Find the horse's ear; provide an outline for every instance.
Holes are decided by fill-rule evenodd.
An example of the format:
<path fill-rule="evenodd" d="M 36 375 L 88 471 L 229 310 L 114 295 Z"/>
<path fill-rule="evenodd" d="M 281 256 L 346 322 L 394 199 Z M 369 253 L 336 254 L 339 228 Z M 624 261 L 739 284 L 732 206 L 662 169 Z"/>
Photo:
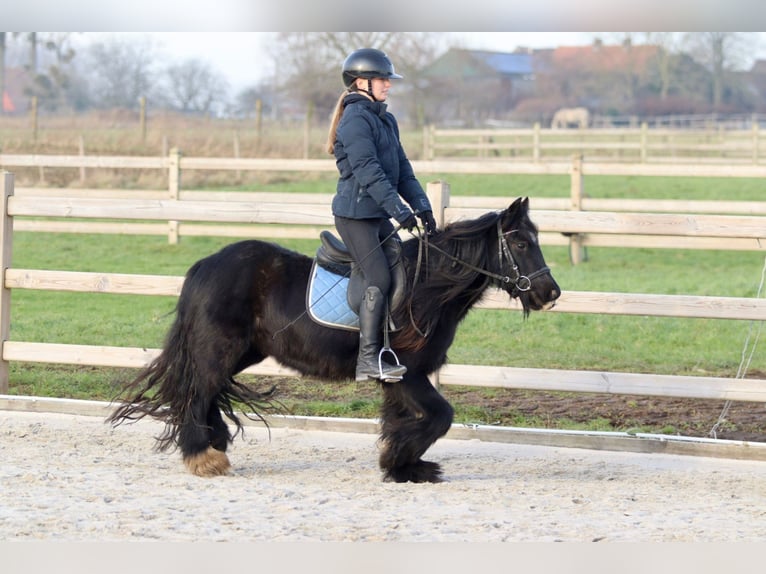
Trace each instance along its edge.
<path fill-rule="evenodd" d="M 522 217 L 528 213 L 528 206 L 529 200 L 528 196 L 523 198 L 517 198 L 509 207 L 504 214 L 503 221 L 508 225 Z"/>
<path fill-rule="evenodd" d="M 529 197 L 520 198 L 522 197 L 518 198 L 509 206 L 508 211 L 509 214 L 517 213 L 522 213 L 528 210 Z"/>

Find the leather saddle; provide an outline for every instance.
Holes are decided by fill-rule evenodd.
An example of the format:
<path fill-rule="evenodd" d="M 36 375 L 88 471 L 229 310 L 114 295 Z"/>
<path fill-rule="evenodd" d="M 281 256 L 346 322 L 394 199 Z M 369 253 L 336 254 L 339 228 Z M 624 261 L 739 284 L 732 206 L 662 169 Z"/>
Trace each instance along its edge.
<path fill-rule="evenodd" d="M 317 250 L 313 264 L 306 299 L 309 316 L 317 322 L 326 326 L 354 330 L 359 330 L 358 313 L 367 284 L 360 267 L 356 264 L 344 243 L 329 231 L 325 230 L 320 233 L 320 246 Z M 389 320 L 389 330 L 393 331 L 399 328 L 391 319 L 391 310 L 395 310 L 404 301 L 406 284 L 404 267 L 401 257 L 401 240 L 395 236 L 388 239 L 383 245 L 383 250 L 389 262 L 392 282 L 388 300 Z"/>

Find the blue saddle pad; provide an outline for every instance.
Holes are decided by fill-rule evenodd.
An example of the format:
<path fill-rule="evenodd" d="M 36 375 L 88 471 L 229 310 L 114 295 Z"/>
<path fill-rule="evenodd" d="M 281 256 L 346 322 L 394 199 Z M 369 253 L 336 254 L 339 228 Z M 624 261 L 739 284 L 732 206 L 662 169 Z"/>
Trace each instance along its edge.
<path fill-rule="evenodd" d="M 310 279 L 307 290 L 307 311 L 312 320 L 325 326 L 350 330 L 359 330 L 359 317 L 350 307 L 347 300 L 347 290 L 350 278 L 333 273 L 318 265 L 315 260 L 313 265 Z"/>

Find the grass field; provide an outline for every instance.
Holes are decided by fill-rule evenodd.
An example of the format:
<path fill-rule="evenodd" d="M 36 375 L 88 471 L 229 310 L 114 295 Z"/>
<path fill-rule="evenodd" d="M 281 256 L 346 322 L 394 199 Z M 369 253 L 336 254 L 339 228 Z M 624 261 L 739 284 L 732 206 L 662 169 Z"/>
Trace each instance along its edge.
<path fill-rule="evenodd" d="M 472 312 L 461 327 L 449 358 L 454 363 L 735 377 L 750 323 L 741 321 L 583 315 L 559 313 L 534 314 L 524 322 L 520 313 L 484 310 Z M 590 248 L 588 262 L 572 267 L 565 248 L 551 246 L 543 249 L 556 279 L 564 290 L 756 297 L 764 261 L 763 254 L 744 252 L 644 249 Z M 172 320 L 175 298 L 15 290 L 13 294 L 11 334 L 12 340 L 127 346 L 159 347 Z M 14 237 L 14 267 L 21 268 L 182 275 L 193 262 L 232 241 L 224 238 L 184 238 L 179 245 L 168 245 L 164 237 L 75 235 L 17 232 Z M 762 197 L 762 182 L 756 180 L 672 178 L 587 177 L 586 190 L 593 197 L 618 197 L 756 200 Z M 10 393 L 109 400 L 115 393 L 114 382 L 130 377 L 134 371 L 127 370 L 16 363 L 11 368 Z M 533 210 L 535 197 L 566 197 L 570 191 L 568 176 L 462 176 L 443 176 L 451 185 L 453 193 L 515 197 L 530 196 Z M 356 385 L 316 386 L 297 380 L 290 382 L 296 398 L 288 403 L 296 414 L 376 416 L 376 398 L 360 398 Z M 332 193 L 334 177 L 271 177 L 267 180 L 241 186 L 237 189 Z M 280 240 L 281 244 L 308 254 L 315 252 L 316 241 Z M 754 355 L 751 371 L 766 371 L 766 352 L 761 350 Z M 478 416 L 468 404 L 457 410 L 474 421 Z M 420 177 L 423 182 L 439 176 Z"/>

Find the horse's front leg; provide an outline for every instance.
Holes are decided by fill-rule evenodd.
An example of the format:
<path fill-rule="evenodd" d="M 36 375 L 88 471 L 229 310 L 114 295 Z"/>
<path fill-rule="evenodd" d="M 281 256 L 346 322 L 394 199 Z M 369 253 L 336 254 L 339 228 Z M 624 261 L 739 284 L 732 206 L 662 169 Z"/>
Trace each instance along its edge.
<path fill-rule="evenodd" d="M 451 406 L 432 385 L 425 374 L 408 372 L 400 383 L 383 383 L 384 399 L 381 414 L 381 452 L 379 462 L 384 474 L 384 480 L 396 482 L 440 482 L 442 470 L 438 463 L 425 461 L 421 458 L 428 448 L 447 432 L 452 424 L 454 412 Z"/>

